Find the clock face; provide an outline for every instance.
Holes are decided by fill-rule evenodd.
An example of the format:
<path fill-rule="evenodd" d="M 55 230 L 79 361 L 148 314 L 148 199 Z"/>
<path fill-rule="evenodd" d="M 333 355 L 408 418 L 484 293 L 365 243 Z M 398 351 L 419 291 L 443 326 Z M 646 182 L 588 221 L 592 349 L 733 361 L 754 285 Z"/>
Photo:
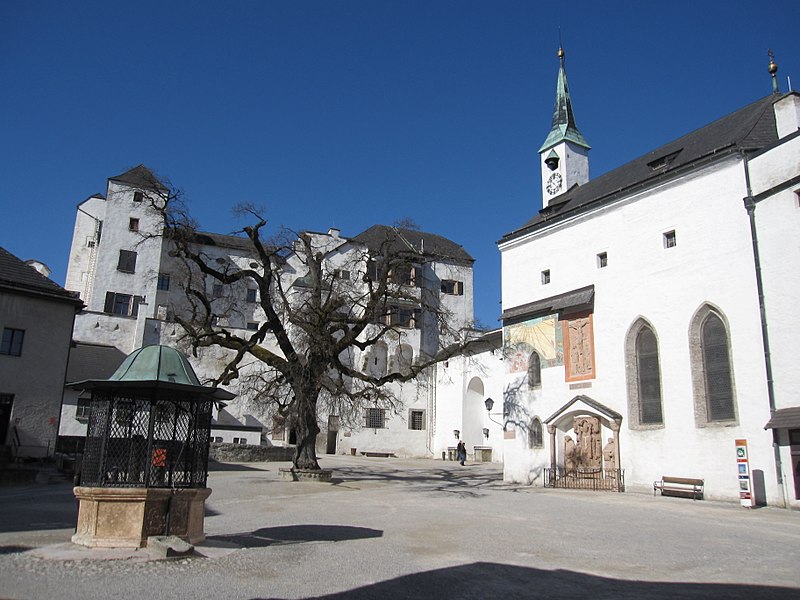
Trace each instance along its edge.
<path fill-rule="evenodd" d="M 546 186 L 546 190 L 550 195 L 557 193 L 561 189 L 562 185 L 562 176 L 558 173 L 554 173 L 548 178 Z"/>

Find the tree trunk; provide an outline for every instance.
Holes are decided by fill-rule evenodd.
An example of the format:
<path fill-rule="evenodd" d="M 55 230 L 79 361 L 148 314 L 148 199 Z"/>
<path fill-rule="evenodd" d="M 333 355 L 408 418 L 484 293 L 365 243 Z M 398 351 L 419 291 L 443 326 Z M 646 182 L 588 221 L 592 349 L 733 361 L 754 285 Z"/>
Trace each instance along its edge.
<path fill-rule="evenodd" d="M 297 421 L 295 425 L 297 444 L 293 462 L 294 469 L 320 470 L 316 454 L 316 438 L 320 431 L 317 421 L 317 397 L 309 395 L 296 395 L 297 407 Z"/>

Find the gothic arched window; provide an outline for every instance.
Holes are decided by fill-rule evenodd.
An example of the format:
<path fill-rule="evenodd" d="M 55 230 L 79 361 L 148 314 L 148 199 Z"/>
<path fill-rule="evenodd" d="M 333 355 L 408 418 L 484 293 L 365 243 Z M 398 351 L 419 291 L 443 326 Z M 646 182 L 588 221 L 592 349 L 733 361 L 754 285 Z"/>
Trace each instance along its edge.
<path fill-rule="evenodd" d="M 712 312 L 707 316 L 702 325 L 702 339 L 704 378 L 709 421 L 730 420 L 735 418 L 731 372 L 728 350 L 728 338 L 725 326 L 719 316 Z"/>
<path fill-rule="evenodd" d="M 528 387 L 532 389 L 541 386 L 541 362 L 540 357 L 536 351 L 532 351 L 529 358 L 528 365 Z"/>
<path fill-rule="evenodd" d="M 537 418 L 535 418 L 531 421 L 529 433 L 529 448 L 531 449 L 543 447 L 543 435 L 542 422 Z"/>
<path fill-rule="evenodd" d="M 737 421 L 734 380 L 731 359 L 730 338 L 726 321 L 722 311 L 705 304 L 695 314 L 690 329 L 690 345 L 695 403 L 696 425 L 701 427 L 716 423 L 721 424 L 731 424 Z"/>
<path fill-rule="evenodd" d="M 653 326 L 643 318 L 638 318 L 628 330 L 625 342 L 626 366 L 628 401 L 628 421 L 630 429 L 645 429 L 660 428 L 664 426 L 662 393 L 660 373 L 660 356 L 657 337 Z"/>
<path fill-rule="evenodd" d="M 652 329 L 645 325 L 640 330 L 636 337 L 635 346 L 639 412 L 639 424 L 663 424 L 659 355 L 656 337 Z"/>

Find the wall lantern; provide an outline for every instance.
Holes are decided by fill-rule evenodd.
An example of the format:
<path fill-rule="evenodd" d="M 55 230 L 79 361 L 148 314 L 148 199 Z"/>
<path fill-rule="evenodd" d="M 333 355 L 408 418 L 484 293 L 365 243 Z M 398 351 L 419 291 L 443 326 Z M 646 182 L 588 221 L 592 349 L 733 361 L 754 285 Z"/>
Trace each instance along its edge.
<path fill-rule="evenodd" d="M 483 428 L 482 430 L 485 438 L 488 439 L 489 435 L 489 429 L 487 428 Z"/>
<path fill-rule="evenodd" d="M 460 435 L 460 430 L 454 429 L 456 430 L 453 430 L 454 435 L 455 439 L 459 439 Z"/>

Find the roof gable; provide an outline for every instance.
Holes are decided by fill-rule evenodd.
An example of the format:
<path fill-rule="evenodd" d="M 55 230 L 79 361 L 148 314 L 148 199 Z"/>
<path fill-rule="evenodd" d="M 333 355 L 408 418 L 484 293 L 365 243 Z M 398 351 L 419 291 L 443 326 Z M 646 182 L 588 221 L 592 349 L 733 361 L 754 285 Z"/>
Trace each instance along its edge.
<path fill-rule="evenodd" d="M 66 290 L 0 246 L 0 288 L 13 290 L 22 293 L 30 293 L 47 296 L 59 300 L 82 304 L 75 294 Z"/>
<path fill-rule="evenodd" d="M 384 244 L 389 242 L 393 251 L 408 251 L 425 257 L 441 259 L 448 259 L 461 262 L 473 263 L 474 259 L 466 252 L 462 246 L 448 239 L 438 235 L 404 228 L 381 225 L 375 225 L 350 239 L 353 241 L 363 244 L 371 250 L 377 250 Z"/>

